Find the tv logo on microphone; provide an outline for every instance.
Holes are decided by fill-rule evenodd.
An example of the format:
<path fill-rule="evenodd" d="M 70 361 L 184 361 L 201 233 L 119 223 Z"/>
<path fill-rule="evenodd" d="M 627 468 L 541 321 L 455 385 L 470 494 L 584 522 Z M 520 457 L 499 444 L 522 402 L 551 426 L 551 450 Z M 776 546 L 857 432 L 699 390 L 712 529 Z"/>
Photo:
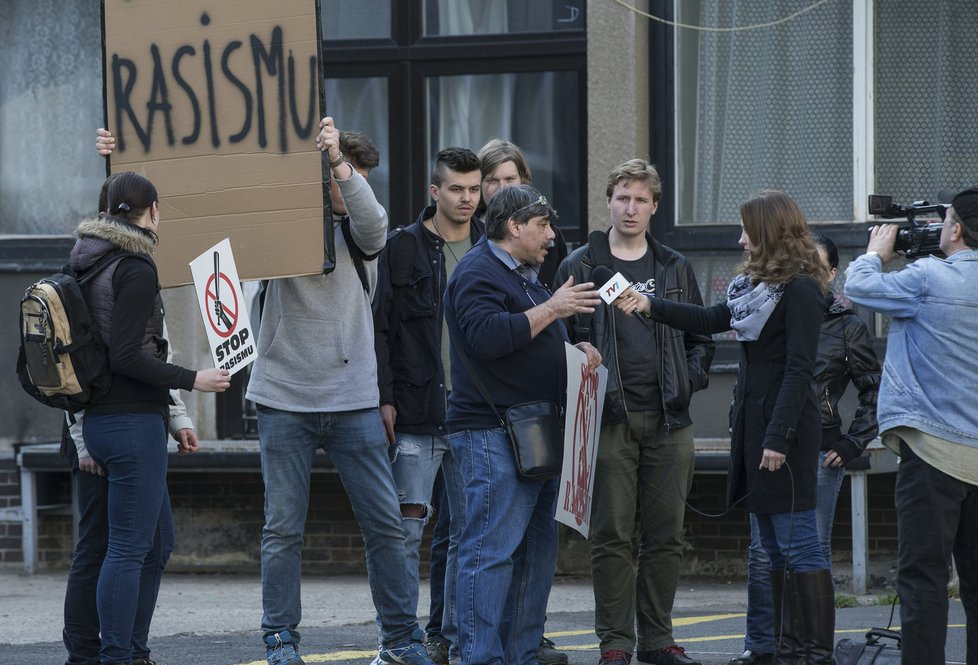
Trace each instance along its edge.
<path fill-rule="evenodd" d="M 600 296 L 605 303 L 611 305 L 630 285 L 630 283 L 620 272 L 615 274 L 612 278 L 598 289 Z"/>

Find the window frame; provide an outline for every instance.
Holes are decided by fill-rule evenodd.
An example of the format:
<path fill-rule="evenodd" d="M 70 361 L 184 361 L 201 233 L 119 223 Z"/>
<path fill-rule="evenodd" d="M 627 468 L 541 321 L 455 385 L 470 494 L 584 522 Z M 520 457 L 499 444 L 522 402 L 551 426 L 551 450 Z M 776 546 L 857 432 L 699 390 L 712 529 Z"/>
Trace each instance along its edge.
<path fill-rule="evenodd" d="M 390 151 L 389 160 L 391 177 L 389 214 L 392 226 L 412 222 L 420 209 L 429 203 L 428 192 L 430 161 L 427 144 L 427 78 L 440 76 L 559 71 L 577 71 L 578 111 L 582 127 L 587 127 L 586 14 L 582 30 L 476 35 L 424 36 L 423 31 L 423 0 L 391 0 L 391 39 L 349 40 L 323 40 L 324 70 L 326 78 L 388 77 Z M 586 142 L 582 140 L 578 148 L 579 192 L 576 204 L 581 211 L 587 210 Z M 578 229 L 561 227 L 570 242 L 581 242 L 587 235 L 587 216 L 582 213 Z M 475 151 L 481 146 L 469 146 Z"/>
<path fill-rule="evenodd" d="M 676 212 L 676 178 L 677 164 L 675 75 L 675 27 L 659 21 L 649 21 L 650 38 L 649 61 L 649 86 L 651 97 L 649 120 L 650 149 L 667 191 L 651 224 L 652 233 L 666 244 L 680 251 L 694 251 L 739 250 L 737 242 L 739 231 L 734 224 L 678 224 Z M 874 156 L 873 54 L 874 50 L 873 0 L 863 3 L 855 2 L 853 12 L 853 86 L 852 111 L 853 122 L 852 175 L 853 182 L 852 219 L 817 223 L 817 229 L 831 236 L 841 250 L 864 248 L 867 239 L 864 224 L 871 221 L 868 212 L 868 195 L 872 193 L 875 181 Z M 668 21 L 675 21 L 675 0 L 650 0 L 650 13 Z"/>

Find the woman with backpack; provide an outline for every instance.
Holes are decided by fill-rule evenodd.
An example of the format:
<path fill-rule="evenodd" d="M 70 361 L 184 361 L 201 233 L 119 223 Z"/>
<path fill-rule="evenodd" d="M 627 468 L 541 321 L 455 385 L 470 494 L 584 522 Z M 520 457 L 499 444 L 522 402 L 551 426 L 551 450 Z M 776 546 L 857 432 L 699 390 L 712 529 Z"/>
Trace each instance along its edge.
<path fill-rule="evenodd" d="M 152 251 L 158 241 L 159 207 L 155 187 L 141 174 L 126 172 L 114 175 L 108 187 L 108 214 L 82 221 L 76 231 L 77 240 L 68 263 L 79 276 L 105 256 L 113 253 L 121 255 L 82 288 L 97 330 L 107 345 L 112 377 L 110 390 L 86 407 L 83 428 L 84 439 L 93 460 L 107 473 L 109 485 L 108 505 L 109 545 L 98 581 L 97 602 L 101 635 L 100 664 L 105 665 L 129 665 L 132 659 L 132 632 L 137 621 L 148 624 L 154 610 L 164 562 L 160 555 L 161 541 L 172 538 L 169 498 L 166 487 L 169 389 L 223 392 L 231 385 L 228 370 L 212 368 L 195 372 L 166 362 L 167 345 L 163 335 L 163 308 Z"/>

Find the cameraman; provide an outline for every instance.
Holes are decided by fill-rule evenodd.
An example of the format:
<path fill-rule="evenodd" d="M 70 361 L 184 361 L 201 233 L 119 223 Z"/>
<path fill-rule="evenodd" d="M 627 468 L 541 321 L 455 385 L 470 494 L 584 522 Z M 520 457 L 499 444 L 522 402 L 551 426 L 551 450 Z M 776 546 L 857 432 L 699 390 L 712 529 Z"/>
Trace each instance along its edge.
<path fill-rule="evenodd" d="M 853 301 L 892 317 L 878 404 L 878 422 L 884 443 L 900 455 L 895 496 L 898 519 L 898 588 L 903 636 L 902 662 L 918 665 L 943 664 L 947 625 L 949 566 L 953 553 L 960 579 L 960 592 L 967 619 L 967 665 L 978 665 L 978 420 L 978 408 L 967 392 L 978 376 L 978 224 L 978 187 L 956 194 L 945 217 L 940 236 L 940 248 L 947 258 L 924 257 L 897 271 L 883 274 L 881 265 L 897 256 L 893 249 L 898 227 L 889 223 L 872 229 L 866 253 L 849 264 L 844 292 Z"/>

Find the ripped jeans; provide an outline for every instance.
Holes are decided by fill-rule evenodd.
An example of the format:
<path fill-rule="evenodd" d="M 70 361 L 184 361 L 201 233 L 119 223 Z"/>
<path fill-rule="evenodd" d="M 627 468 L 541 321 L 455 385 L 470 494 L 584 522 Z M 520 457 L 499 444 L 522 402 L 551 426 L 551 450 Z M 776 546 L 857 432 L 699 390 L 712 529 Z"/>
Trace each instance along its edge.
<path fill-rule="evenodd" d="M 412 595 L 407 606 L 417 613 L 418 599 L 419 552 L 424 528 L 433 513 L 431 504 L 432 490 L 438 470 L 442 469 L 448 501 L 446 508 L 451 516 L 449 546 L 445 570 L 444 591 L 445 605 L 442 620 L 442 636 L 454 644 L 458 643 L 455 600 L 455 586 L 457 574 L 457 550 L 464 512 L 463 488 L 459 469 L 451 453 L 447 436 L 436 436 L 397 432 L 397 445 L 391 448 L 392 469 L 400 505 L 420 505 L 423 509 L 423 517 L 402 517 L 402 526 L 405 536 L 405 550 L 409 573 L 414 576 L 409 585 Z"/>

